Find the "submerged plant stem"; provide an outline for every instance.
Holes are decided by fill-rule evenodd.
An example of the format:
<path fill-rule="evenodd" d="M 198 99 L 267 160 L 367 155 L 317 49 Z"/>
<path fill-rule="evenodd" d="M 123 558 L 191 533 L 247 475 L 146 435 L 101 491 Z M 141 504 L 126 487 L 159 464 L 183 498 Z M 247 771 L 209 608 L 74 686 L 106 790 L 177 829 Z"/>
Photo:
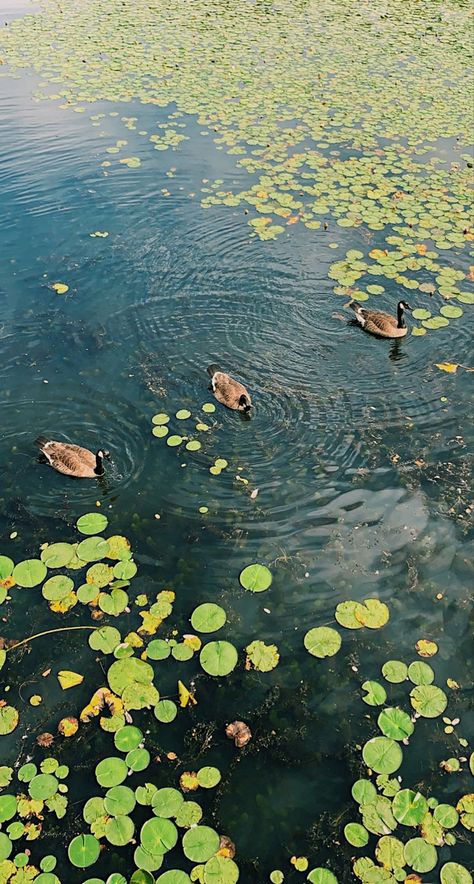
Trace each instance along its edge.
<path fill-rule="evenodd" d="M 87 626 L 74 626 L 70 627 L 62 627 L 53 629 L 38 633 L 22 640 L 14 645 L 5 650 L 8 652 L 11 651 L 35 639 L 55 633 L 62 632 L 67 632 L 75 630 L 90 630 L 94 631 L 99 627 Z"/>

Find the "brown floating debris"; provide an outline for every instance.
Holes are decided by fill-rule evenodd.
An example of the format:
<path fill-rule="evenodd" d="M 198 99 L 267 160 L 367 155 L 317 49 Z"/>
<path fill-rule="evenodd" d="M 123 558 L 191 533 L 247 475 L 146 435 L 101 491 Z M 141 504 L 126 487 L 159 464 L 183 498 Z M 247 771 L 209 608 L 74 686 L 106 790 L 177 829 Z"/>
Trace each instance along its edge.
<path fill-rule="evenodd" d="M 226 726 L 226 735 L 229 739 L 233 739 L 236 747 L 240 748 L 245 747 L 252 737 L 251 731 L 248 725 L 242 721 L 234 721 Z"/>

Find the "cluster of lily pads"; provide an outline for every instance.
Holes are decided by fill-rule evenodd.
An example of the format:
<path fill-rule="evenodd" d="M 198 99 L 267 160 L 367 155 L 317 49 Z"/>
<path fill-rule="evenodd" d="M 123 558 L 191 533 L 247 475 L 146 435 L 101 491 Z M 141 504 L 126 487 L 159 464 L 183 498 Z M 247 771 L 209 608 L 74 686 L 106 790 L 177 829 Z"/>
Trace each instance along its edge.
<path fill-rule="evenodd" d="M 186 137 L 183 113 L 197 116 L 203 137 L 212 137 L 217 150 L 226 150 L 249 175 L 248 185 L 239 190 L 221 178 L 203 181 L 201 206 L 244 207 L 253 235 L 271 241 L 296 224 L 328 238 L 327 245 L 337 248 L 346 229 L 362 231 L 368 244 L 375 235 L 383 253 L 393 244 L 399 252 L 391 279 L 408 289 L 434 285 L 437 296 L 465 304 L 472 295 L 457 283 L 472 278 L 472 271 L 454 270 L 438 258 L 440 252 L 462 257 L 474 239 L 468 208 L 473 157 L 467 150 L 471 137 L 471 109 L 464 76 L 469 64 L 470 24 L 468 7 L 449 1 L 441 14 L 436 5 L 425 9 L 422 18 L 416 0 L 391 0 L 387 11 L 324 0 L 295 9 L 285 0 L 278 0 L 270 10 L 251 4 L 243 17 L 238 3 L 216 10 L 210 0 L 197 0 L 191 12 L 177 0 L 163 6 L 155 1 L 137 9 L 132 1 L 105 0 L 99 7 L 90 0 L 66 14 L 53 0 L 43 0 L 41 13 L 15 21 L 0 33 L 0 55 L 9 76 L 30 65 L 43 77 L 35 96 L 58 102 L 60 107 L 84 113 L 97 101 L 128 102 L 133 99 L 161 107 L 175 106 L 152 134 L 138 124 L 138 117 L 112 111 L 127 130 L 149 140 L 157 151 L 176 149 Z M 142 156 L 119 156 L 128 139 L 118 139 L 106 148 L 105 174 L 117 155 L 118 164 L 132 169 L 141 166 Z M 434 312 L 421 318 L 418 335 L 441 327 L 461 314 Z M 360 300 L 382 293 L 371 277 L 361 289 L 358 268 L 352 295 Z M 352 288 L 350 270 L 337 262 L 329 274 L 344 288 Z M 91 113 L 91 121 L 107 137 L 105 113 Z M 258 64 L 254 57 L 254 34 L 264 51 Z M 382 272 L 389 265 L 378 261 L 367 272 Z M 292 27 L 283 35 L 280 23 L 290 17 Z M 51 52 L 51 32 L 55 35 L 55 52 Z"/>

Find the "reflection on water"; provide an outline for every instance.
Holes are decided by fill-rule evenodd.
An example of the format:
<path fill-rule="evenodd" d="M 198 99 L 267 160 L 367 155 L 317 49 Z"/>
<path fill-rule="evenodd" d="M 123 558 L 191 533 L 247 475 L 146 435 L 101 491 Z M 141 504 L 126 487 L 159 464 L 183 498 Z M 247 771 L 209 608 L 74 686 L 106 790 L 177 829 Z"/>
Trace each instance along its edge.
<path fill-rule="evenodd" d="M 220 706 L 191 662 L 186 675 L 196 678 L 200 701 L 194 714 L 195 739 L 184 720 L 180 732 L 155 738 L 176 752 L 180 743 L 198 757 L 198 736 L 211 733 L 207 763 L 218 763 L 225 773 L 224 786 L 208 803 L 223 829 L 237 841 L 245 882 L 256 882 L 293 853 L 309 852 L 321 862 L 330 855 L 358 764 L 356 746 L 370 731 L 360 704 L 360 681 L 376 676 L 390 654 L 409 660 L 420 635 L 438 640 L 437 683 L 452 677 L 464 684 L 465 662 L 472 655 L 465 598 L 472 575 L 467 535 L 471 390 L 468 374 L 444 375 L 433 367 L 442 358 L 469 365 L 469 322 L 424 337 L 392 342 L 377 341 L 333 317 L 334 297 L 326 272 L 332 258 L 324 233 L 290 232 L 273 244 L 250 239 L 240 209 L 200 210 L 192 197 L 207 174 L 237 177 L 231 159 L 192 139 L 171 156 L 177 173 L 168 181 L 169 155 L 158 155 L 138 173 L 123 168 L 104 177 L 97 162 L 100 138 L 83 119 L 31 101 L 29 82 L 1 80 L 2 137 L 0 392 L 0 529 L 3 542 L 15 531 L 14 554 L 34 553 L 39 542 L 66 537 L 79 513 L 101 504 L 115 529 L 132 537 L 144 587 L 171 584 L 177 593 L 178 628 L 184 627 L 194 604 L 216 598 L 229 614 L 228 636 L 241 648 L 254 637 L 278 643 L 282 664 L 266 677 L 239 672 L 220 691 Z M 256 405 L 250 422 L 220 408 L 207 420 L 211 427 L 198 454 L 172 450 L 149 432 L 154 412 L 188 407 L 196 418 L 208 398 L 206 366 L 213 361 L 246 381 Z M 331 622 L 338 601 L 375 595 L 390 603 L 391 619 L 381 638 L 344 636 L 344 653 L 318 667 L 302 650 L 302 632 L 311 626 Z M 71 482 L 38 463 L 33 442 L 39 432 L 113 453 L 104 484 Z M 420 723 L 402 774 L 413 784 L 431 775 L 433 787 L 448 797 L 454 786 L 436 771 L 448 751 L 442 725 Z M 235 576 L 253 559 L 271 563 L 275 582 L 266 601 L 242 593 Z M 223 736 L 223 722 L 248 717 L 256 738 L 241 764 Z M 31 606 L 11 623 L 20 636 L 47 617 L 38 599 Z M 65 640 L 51 649 L 38 647 L 25 661 L 32 671 L 69 651 Z M 159 118 L 160 109 L 131 106 L 143 126 Z M 216 455 L 227 458 L 230 468 L 217 478 L 208 473 Z M 348 880 L 350 848 L 344 847 L 338 860 L 341 881 Z M 339 230 L 340 250 L 351 247 L 356 233 Z M 59 297 L 49 286 L 57 280 L 69 285 L 69 293 Z M 110 233 L 107 239 L 89 237 L 96 229 Z M 56 719 L 63 699 L 59 698 L 50 716 Z M 204 520 L 197 510 L 204 504 L 210 509 Z M 391 282 L 390 303 L 396 301 L 396 287 Z M 404 700 L 394 685 L 393 702 Z M 258 844 L 255 838 L 255 812 L 259 821 Z"/>

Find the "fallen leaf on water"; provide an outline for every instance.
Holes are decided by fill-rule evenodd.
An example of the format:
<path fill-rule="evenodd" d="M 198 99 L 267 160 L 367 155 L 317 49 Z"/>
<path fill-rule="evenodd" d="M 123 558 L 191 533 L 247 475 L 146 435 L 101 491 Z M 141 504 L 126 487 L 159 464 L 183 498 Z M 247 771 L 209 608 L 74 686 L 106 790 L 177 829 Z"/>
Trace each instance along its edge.
<path fill-rule="evenodd" d="M 75 717 L 69 716 L 62 719 L 61 720 L 58 725 L 58 730 L 63 736 L 67 737 L 71 737 L 77 732 L 79 728 L 79 722 Z"/>
<path fill-rule="evenodd" d="M 81 684 L 84 680 L 84 676 L 78 673 L 72 671 L 62 670 L 58 672 L 58 680 L 62 689 L 65 690 Z"/>
<path fill-rule="evenodd" d="M 197 701 L 193 695 L 186 687 L 181 681 L 178 681 L 178 691 L 180 706 L 184 708 L 189 704 L 196 705 Z"/>
<path fill-rule="evenodd" d="M 30 699 L 29 701 L 31 706 L 39 706 L 42 702 L 42 697 L 39 695 L 33 695 Z"/>
<path fill-rule="evenodd" d="M 226 735 L 229 739 L 233 739 L 237 748 L 242 748 L 249 742 L 252 737 L 251 731 L 249 727 L 245 722 L 236 720 L 226 726 Z"/>
<path fill-rule="evenodd" d="M 456 373 L 457 369 L 460 367 L 459 364 L 451 363 L 443 362 L 445 363 L 436 363 L 435 366 L 439 369 L 448 373 Z"/>
<path fill-rule="evenodd" d="M 36 738 L 37 744 L 41 747 L 45 748 L 49 748 L 54 741 L 54 737 L 50 732 L 45 732 L 41 734 Z"/>
<path fill-rule="evenodd" d="M 217 855 L 222 856 L 233 859 L 235 855 L 236 851 L 235 845 L 229 837 L 223 834 L 220 838 L 219 850 L 217 851 Z"/>
<path fill-rule="evenodd" d="M 184 792 L 195 791 L 199 786 L 197 775 L 195 772 L 185 771 L 180 777 L 179 784 L 180 782 L 180 787 Z"/>
<path fill-rule="evenodd" d="M 63 283 L 58 282 L 51 285 L 52 289 L 54 289 L 57 293 L 58 294 L 64 294 L 69 290 L 69 286 L 68 285 Z"/>

